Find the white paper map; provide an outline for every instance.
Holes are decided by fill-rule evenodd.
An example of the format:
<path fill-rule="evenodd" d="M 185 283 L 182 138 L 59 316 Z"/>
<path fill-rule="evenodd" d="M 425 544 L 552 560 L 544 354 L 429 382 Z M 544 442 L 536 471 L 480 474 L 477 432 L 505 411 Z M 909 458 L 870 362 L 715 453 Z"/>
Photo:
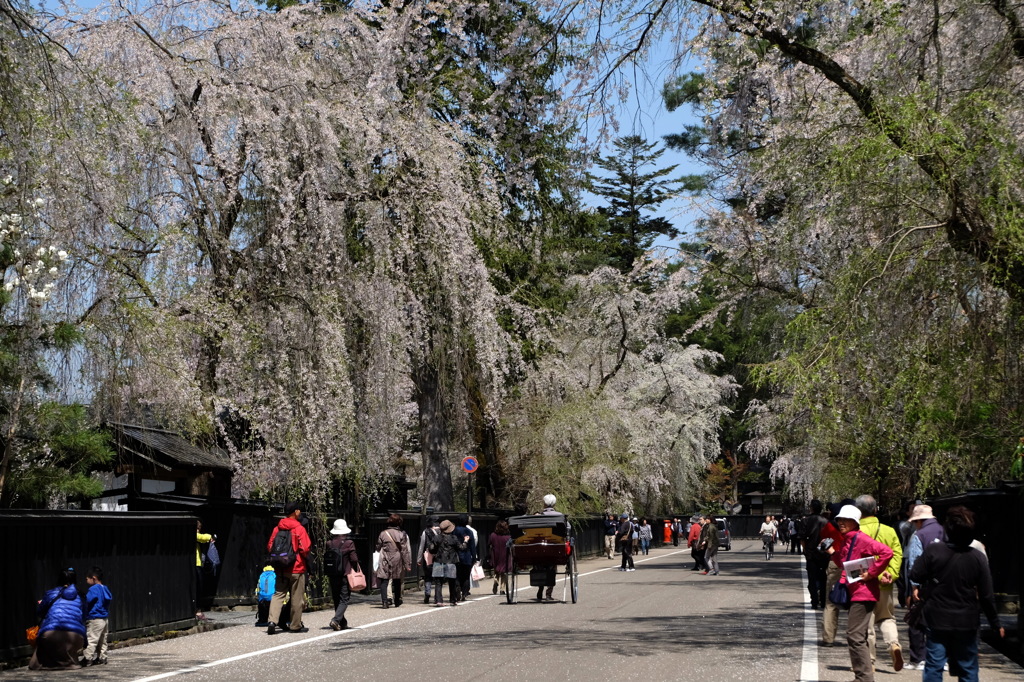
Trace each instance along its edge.
<path fill-rule="evenodd" d="M 875 561 L 874 556 L 870 556 L 864 558 L 843 562 L 843 568 L 847 577 L 847 583 L 854 583 L 864 579 L 868 570 Z"/>

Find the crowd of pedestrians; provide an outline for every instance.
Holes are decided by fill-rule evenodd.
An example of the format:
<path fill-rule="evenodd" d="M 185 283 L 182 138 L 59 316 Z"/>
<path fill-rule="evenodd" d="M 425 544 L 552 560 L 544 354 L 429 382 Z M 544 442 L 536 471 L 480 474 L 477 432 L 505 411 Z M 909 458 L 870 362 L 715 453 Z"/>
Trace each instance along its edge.
<path fill-rule="evenodd" d="M 875 627 L 880 630 L 894 672 L 905 668 L 922 670 L 924 682 L 941 682 L 945 670 L 963 681 L 977 680 L 979 619 L 983 612 L 994 630 L 1004 636 L 997 619 L 990 572 L 983 546 L 974 538 L 974 515 L 962 505 L 947 510 L 945 524 L 941 526 L 928 505 L 919 504 L 909 510 L 909 519 L 897 529 L 880 522 L 875 498 L 867 494 L 826 507 L 814 499 L 809 514 L 802 519 L 797 530 L 801 536 L 812 609 L 823 609 L 821 646 L 833 646 L 841 610 L 848 610 L 846 640 L 856 681 L 874 681 L 876 642 Z M 910 644 L 909 661 L 905 661 L 895 619 L 901 575 L 904 581 Z"/>
<path fill-rule="evenodd" d="M 841 611 L 846 611 L 846 641 L 856 682 L 873 682 L 876 665 L 876 627 L 881 634 L 893 670 L 920 669 L 926 682 L 940 682 L 945 671 L 961 680 L 978 680 L 978 630 L 981 613 L 1001 636 L 985 547 L 976 539 L 974 515 L 962 505 L 948 509 L 941 524 L 928 504 L 916 504 L 906 509 L 905 520 L 895 528 L 880 521 L 877 501 L 869 494 L 827 505 L 812 499 L 807 515 L 778 518 L 769 515 L 757 530 L 769 559 L 778 540 L 804 558 L 811 609 L 821 610 L 821 647 L 835 644 Z M 107 663 L 108 609 L 113 597 L 98 566 L 86 574 L 86 592 L 79 589 L 74 569 L 62 569 L 53 587 L 38 601 L 39 628 L 30 669 L 67 669 Z M 270 561 L 259 578 L 257 625 L 266 625 L 268 634 L 309 631 L 302 622 L 311 540 L 301 520 L 301 504 L 289 503 L 266 543 Z M 465 513 L 454 522 L 430 515 L 416 545 L 415 561 L 424 577 L 423 603 L 445 606 L 443 587 L 447 586 L 449 607 L 469 598 L 473 584 L 482 577 L 479 536 Z M 398 514 L 391 514 L 375 542 L 373 577 L 379 589 L 381 608 L 402 607 L 404 579 L 413 565 L 412 543 Z M 347 521 L 338 518 L 331 529 L 324 560 L 334 606 L 331 629 L 347 630 L 346 612 L 353 591 L 367 586 Z M 604 550 L 609 560 L 621 556 L 620 571 L 635 572 L 634 554 L 648 555 L 655 533 L 650 521 L 626 513 L 610 514 L 603 520 Z M 683 538 L 693 560 L 691 571 L 718 576 L 719 525 L 714 515 L 701 515 L 684 524 L 678 517 L 666 524 L 674 546 Z M 502 519 L 484 543 L 487 567 L 493 571 L 492 594 L 508 594 L 512 565 L 510 524 Z M 203 532 L 201 524 L 197 526 L 197 582 L 207 554 L 216 537 Z M 895 619 L 898 604 L 907 608 L 909 660 L 905 660 Z M 546 495 L 542 514 L 559 515 L 554 495 Z M 552 600 L 553 584 L 538 587 L 537 601 Z M 196 618 L 204 617 L 197 601 Z"/>

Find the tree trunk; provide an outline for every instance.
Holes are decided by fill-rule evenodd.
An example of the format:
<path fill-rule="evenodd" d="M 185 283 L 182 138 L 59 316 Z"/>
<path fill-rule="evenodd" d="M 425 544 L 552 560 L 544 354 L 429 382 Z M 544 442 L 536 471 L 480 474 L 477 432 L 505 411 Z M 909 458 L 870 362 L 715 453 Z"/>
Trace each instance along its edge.
<path fill-rule="evenodd" d="M 17 428 L 20 417 L 20 409 L 25 388 L 26 381 L 24 376 L 22 376 L 10 411 L 4 435 L 2 460 L 0 460 L 0 506 L 9 507 L 12 500 L 8 478 L 14 451 L 14 440 L 17 433 Z"/>
<path fill-rule="evenodd" d="M 454 510 L 454 494 L 450 470 L 447 462 L 446 451 L 447 440 L 443 420 L 439 378 L 436 369 L 428 366 L 422 366 L 415 372 L 416 396 L 419 414 L 420 437 L 423 465 L 424 506 L 437 510 Z"/>

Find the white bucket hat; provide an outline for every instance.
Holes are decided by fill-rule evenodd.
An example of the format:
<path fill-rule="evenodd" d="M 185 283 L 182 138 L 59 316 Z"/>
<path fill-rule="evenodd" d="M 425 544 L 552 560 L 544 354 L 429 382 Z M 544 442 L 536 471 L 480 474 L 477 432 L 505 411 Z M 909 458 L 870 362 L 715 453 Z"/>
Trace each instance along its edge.
<path fill-rule="evenodd" d="M 847 504 L 842 507 L 836 517 L 838 519 L 846 519 L 854 521 L 858 523 L 858 526 L 861 519 L 861 512 L 857 507 Z"/>
<path fill-rule="evenodd" d="M 915 507 L 909 521 L 914 521 L 930 519 L 934 519 L 933 510 L 931 506 L 923 504 L 920 504 Z"/>
<path fill-rule="evenodd" d="M 337 519 L 334 523 L 332 530 L 329 532 L 333 535 L 351 534 L 351 530 L 344 519 Z"/>

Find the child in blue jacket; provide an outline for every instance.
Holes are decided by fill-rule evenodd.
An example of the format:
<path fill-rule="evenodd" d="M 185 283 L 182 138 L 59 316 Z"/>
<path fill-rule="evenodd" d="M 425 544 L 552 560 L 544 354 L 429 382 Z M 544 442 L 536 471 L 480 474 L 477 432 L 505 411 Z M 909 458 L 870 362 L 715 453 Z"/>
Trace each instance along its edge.
<path fill-rule="evenodd" d="M 101 568 L 93 566 L 86 574 L 86 582 L 90 586 L 85 597 L 87 612 L 85 621 L 87 632 L 87 645 L 84 651 L 83 666 L 107 664 L 107 641 L 109 629 L 109 606 L 112 600 L 112 593 L 103 582 L 103 573 Z"/>
<path fill-rule="evenodd" d="M 259 579 L 256 591 L 258 600 L 257 609 L 257 618 L 256 627 L 266 627 L 269 622 L 269 611 L 271 600 L 275 592 L 276 586 L 276 573 L 271 565 L 265 566 Z"/>

